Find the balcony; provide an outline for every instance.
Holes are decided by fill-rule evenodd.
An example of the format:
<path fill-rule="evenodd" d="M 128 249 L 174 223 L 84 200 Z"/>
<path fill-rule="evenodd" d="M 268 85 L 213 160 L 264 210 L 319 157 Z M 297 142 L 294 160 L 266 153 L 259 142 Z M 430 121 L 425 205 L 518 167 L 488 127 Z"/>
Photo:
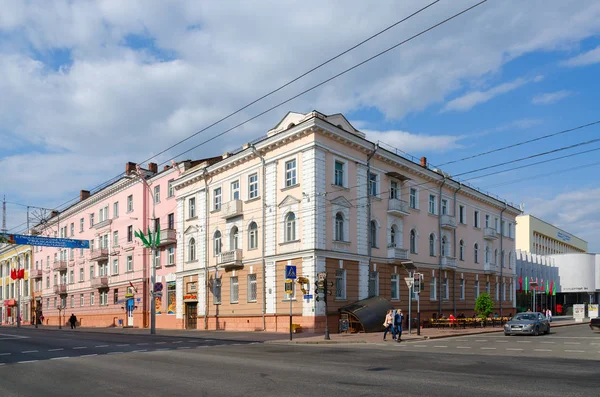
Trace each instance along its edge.
<path fill-rule="evenodd" d="M 388 247 L 388 258 L 394 259 L 397 260 L 407 260 L 408 258 L 408 249 L 395 247 Z"/>
<path fill-rule="evenodd" d="M 102 221 L 93 225 L 94 229 L 98 230 L 108 226 L 111 225 L 112 221 L 112 219 L 107 219 L 103 221 Z"/>
<path fill-rule="evenodd" d="M 99 249 L 95 249 L 90 251 L 90 260 L 93 261 L 103 261 L 108 260 L 108 249 L 106 248 L 101 248 Z"/>
<path fill-rule="evenodd" d="M 243 267 L 242 262 L 242 249 L 238 249 L 221 253 L 218 257 L 218 266 L 224 269 L 229 269 Z"/>
<path fill-rule="evenodd" d="M 91 280 L 91 287 L 95 289 L 104 289 L 108 288 L 108 277 L 96 277 Z"/>
<path fill-rule="evenodd" d="M 487 274 L 492 274 L 497 273 L 498 269 L 497 264 L 493 263 L 484 263 L 484 272 Z"/>
<path fill-rule="evenodd" d="M 160 240 L 158 246 L 160 247 L 176 243 L 177 241 L 176 230 L 174 229 L 165 229 L 160 231 Z"/>
<path fill-rule="evenodd" d="M 67 261 L 63 260 L 55 260 L 53 264 L 52 269 L 55 271 L 66 271 L 67 269 Z"/>
<path fill-rule="evenodd" d="M 43 275 L 42 273 L 43 273 L 41 269 L 32 269 L 34 270 L 30 270 L 30 276 L 28 276 L 32 279 L 42 279 Z"/>
<path fill-rule="evenodd" d="M 54 285 L 54 293 L 58 295 L 66 295 L 67 293 L 67 285 L 65 284 L 61 284 L 57 285 Z"/>
<path fill-rule="evenodd" d="M 456 269 L 456 258 L 452 257 L 444 256 L 440 258 L 442 259 L 441 260 L 442 268 L 445 269 Z"/>
<path fill-rule="evenodd" d="M 441 216 L 441 227 L 447 229 L 455 229 L 457 225 L 456 222 L 456 217 L 445 214 Z"/>
<path fill-rule="evenodd" d="M 409 204 L 407 201 L 396 199 L 389 199 L 388 204 L 388 211 L 387 209 L 388 214 L 393 215 L 400 216 L 409 215 Z"/>
<path fill-rule="evenodd" d="M 222 205 L 221 215 L 222 219 L 228 219 L 234 217 L 241 216 L 242 212 L 243 204 L 241 200 L 232 200 Z"/>
<path fill-rule="evenodd" d="M 483 231 L 484 235 L 484 239 L 489 240 L 496 240 L 498 236 L 496 230 L 492 228 L 488 227 L 485 227 Z"/>

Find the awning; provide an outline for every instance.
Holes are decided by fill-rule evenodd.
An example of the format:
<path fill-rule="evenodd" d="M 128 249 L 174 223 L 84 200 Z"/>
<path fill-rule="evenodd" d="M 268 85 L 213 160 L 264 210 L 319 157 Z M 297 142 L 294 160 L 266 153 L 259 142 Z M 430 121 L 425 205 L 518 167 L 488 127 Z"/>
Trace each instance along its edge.
<path fill-rule="evenodd" d="M 383 324 L 388 310 L 394 309 L 394 306 L 386 299 L 379 297 L 373 297 L 355 302 L 339 309 L 340 313 L 346 313 L 359 322 L 365 332 L 379 332 L 384 330 Z"/>

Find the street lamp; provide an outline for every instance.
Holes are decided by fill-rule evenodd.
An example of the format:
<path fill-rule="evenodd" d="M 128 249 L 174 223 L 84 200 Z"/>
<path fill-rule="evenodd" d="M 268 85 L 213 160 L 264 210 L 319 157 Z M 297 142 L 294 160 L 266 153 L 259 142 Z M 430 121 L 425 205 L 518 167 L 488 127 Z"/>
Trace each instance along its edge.
<path fill-rule="evenodd" d="M 536 311 L 536 296 L 537 292 L 535 288 L 535 287 L 539 286 L 538 285 L 537 281 L 531 281 L 529 284 L 531 289 L 532 286 L 533 288 L 533 307 L 533 311 Z"/>
<path fill-rule="evenodd" d="M 413 288 L 414 284 L 413 279 L 413 273 L 417 268 L 412 261 L 409 260 L 400 262 L 404 269 L 408 272 L 409 276 L 407 282 L 409 288 L 408 315 L 409 315 L 408 322 L 408 333 L 411 334 L 411 326 L 412 318 L 411 320 L 412 312 L 412 306 Z"/>

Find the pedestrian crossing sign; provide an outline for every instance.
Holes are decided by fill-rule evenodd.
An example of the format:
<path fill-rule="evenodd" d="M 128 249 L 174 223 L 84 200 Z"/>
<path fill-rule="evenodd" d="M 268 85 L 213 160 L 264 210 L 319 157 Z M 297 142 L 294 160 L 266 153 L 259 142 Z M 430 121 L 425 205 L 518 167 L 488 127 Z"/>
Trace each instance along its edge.
<path fill-rule="evenodd" d="M 285 272 L 285 278 L 288 279 L 296 279 L 296 266 L 288 265 L 286 265 Z"/>

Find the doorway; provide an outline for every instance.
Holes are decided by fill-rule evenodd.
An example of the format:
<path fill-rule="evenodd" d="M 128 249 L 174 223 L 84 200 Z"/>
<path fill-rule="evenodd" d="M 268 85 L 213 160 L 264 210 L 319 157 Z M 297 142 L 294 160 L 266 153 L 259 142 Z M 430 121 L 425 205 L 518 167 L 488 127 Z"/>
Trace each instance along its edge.
<path fill-rule="evenodd" d="M 197 327 L 197 302 L 186 302 L 186 329 L 196 329 Z"/>

